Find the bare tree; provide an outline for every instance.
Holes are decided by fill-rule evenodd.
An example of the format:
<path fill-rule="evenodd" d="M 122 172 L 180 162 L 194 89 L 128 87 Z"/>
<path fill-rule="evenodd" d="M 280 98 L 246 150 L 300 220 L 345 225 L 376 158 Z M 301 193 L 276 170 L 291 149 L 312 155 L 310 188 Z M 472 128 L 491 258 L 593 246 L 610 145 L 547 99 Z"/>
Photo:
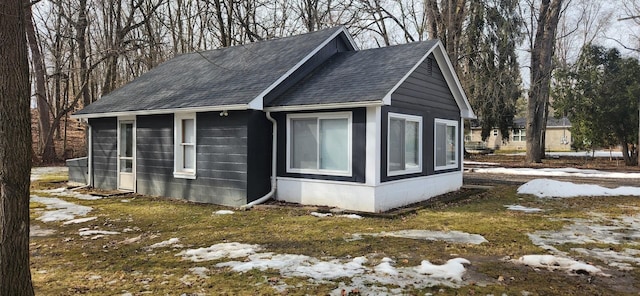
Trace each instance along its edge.
<path fill-rule="evenodd" d="M 31 278 L 29 259 L 29 193 L 31 161 L 31 148 L 29 71 L 25 27 L 25 6 L 23 1 L 14 1 L 0 0 L 2 15 L 0 19 L 0 85 L 0 295 L 34 295 Z"/>

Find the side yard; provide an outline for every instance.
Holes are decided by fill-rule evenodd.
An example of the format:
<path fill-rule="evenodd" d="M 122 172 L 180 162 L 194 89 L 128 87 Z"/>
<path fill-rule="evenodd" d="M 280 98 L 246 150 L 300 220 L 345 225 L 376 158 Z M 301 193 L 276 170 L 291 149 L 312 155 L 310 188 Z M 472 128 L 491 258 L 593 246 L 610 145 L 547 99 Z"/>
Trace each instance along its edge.
<path fill-rule="evenodd" d="M 243 211 L 212 205 L 197 204 L 136 195 L 96 196 L 82 190 L 64 190 L 65 173 L 44 170 L 32 182 L 31 219 L 31 268 L 37 295 L 46 295 L 391 295 L 637 295 L 640 288 L 640 198 L 632 195 L 559 198 L 547 198 L 517 193 L 518 185 L 499 185 L 478 189 L 466 189 L 391 215 L 363 215 L 355 213 L 328 212 L 327 209 L 274 204 Z"/>

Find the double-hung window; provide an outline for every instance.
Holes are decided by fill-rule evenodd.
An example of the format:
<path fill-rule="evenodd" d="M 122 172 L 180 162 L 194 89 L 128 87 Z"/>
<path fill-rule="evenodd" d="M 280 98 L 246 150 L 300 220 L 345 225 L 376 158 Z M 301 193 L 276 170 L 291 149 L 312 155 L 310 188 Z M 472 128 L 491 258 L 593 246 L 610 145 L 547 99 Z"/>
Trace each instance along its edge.
<path fill-rule="evenodd" d="M 352 142 L 352 112 L 336 112 L 330 113 L 287 114 L 287 172 L 344 176 L 351 176 Z"/>
<path fill-rule="evenodd" d="M 453 120 L 435 119 L 435 137 L 434 141 L 435 145 L 434 152 L 435 166 L 435 170 L 458 168 L 458 149 L 459 145 L 458 134 L 458 122 Z"/>
<path fill-rule="evenodd" d="M 418 116 L 393 113 L 388 113 L 388 122 L 387 157 L 388 161 L 387 166 L 387 175 L 391 176 L 404 174 L 417 173 L 422 172 L 422 117 Z"/>
<path fill-rule="evenodd" d="M 181 178 L 195 178 L 196 166 L 196 120 L 195 113 L 190 113 L 186 114 L 175 114 L 174 131 L 174 141 L 175 145 L 174 150 L 174 177 Z"/>
<path fill-rule="evenodd" d="M 526 130 L 524 129 L 515 129 L 511 132 L 513 132 L 512 137 L 512 141 L 517 142 L 527 141 L 526 140 Z"/>

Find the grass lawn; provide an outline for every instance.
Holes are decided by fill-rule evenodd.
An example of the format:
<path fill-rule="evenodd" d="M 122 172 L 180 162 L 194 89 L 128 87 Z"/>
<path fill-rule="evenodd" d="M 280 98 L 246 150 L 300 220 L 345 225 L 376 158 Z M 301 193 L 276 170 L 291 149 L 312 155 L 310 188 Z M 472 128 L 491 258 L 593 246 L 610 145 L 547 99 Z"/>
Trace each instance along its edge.
<path fill-rule="evenodd" d="M 514 186 L 499 186 L 450 202 L 427 203 L 410 212 L 397 216 L 374 215 L 356 219 L 341 216 L 319 217 L 311 215 L 313 208 L 293 206 L 258 207 L 247 211 L 237 211 L 229 208 L 135 195 L 119 196 L 93 200 L 78 199 L 69 194 L 40 191 L 62 186 L 63 175 L 50 175 L 32 182 L 32 195 L 57 198 L 78 205 L 90 207 L 92 211 L 74 218 L 96 218 L 92 220 L 66 224 L 62 221 L 45 222 L 38 220 L 45 212 L 54 210 L 42 202 L 31 201 L 31 224 L 43 234 L 31 238 L 31 270 L 37 295 L 338 295 L 344 288 L 345 294 L 456 295 L 536 295 L 637 295 L 640 290 L 640 236 L 636 226 L 640 224 L 640 197 L 547 199 L 518 195 Z M 214 246 L 228 246 L 229 242 L 249 245 L 264 256 L 297 255 L 322 266 L 338 262 L 343 265 L 361 256 L 367 259 L 360 267 L 358 279 L 353 276 L 320 279 L 293 275 L 275 267 L 238 272 L 223 263 L 251 261 L 247 255 L 222 255 L 212 260 L 195 262 L 180 256 L 181 252 Z M 568 257 L 597 266 L 608 275 L 578 274 L 527 266 L 513 262 L 525 254 L 551 254 L 532 242 L 527 234 L 545 231 L 549 233 L 560 232 L 577 223 L 581 221 L 627 234 L 616 241 L 582 241 L 552 245 L 559 252 L 565 252 Z M 407 275 L 425 260 L 438 265 L 458 257 L 470 260 L 462 281 L 444 279 L 415 285 L 408 282 L 423 280 Z M 401 230 L 457 231 L 484 236 L 487 242 L 475 244 L 376 235 Z M 590 250 L 629 251 L 638 260 L 620 267 L 610 266 L 606 258 L 579 252 L 577 248 Z M 387 261 L 389 257 L 394 268 L 407 271 L 399 276 L 374 271 L 375 267 Z M 529 213 L 507 210 L 505 204 L 545 209 L 541 212 Z M 376 282 L 366 281 L 378 273 L 384 280 Z M 232 214 L 215 214 L 220 210 L 234 210 Z M 165 241 L 164 246 L 151 246 Z"/>

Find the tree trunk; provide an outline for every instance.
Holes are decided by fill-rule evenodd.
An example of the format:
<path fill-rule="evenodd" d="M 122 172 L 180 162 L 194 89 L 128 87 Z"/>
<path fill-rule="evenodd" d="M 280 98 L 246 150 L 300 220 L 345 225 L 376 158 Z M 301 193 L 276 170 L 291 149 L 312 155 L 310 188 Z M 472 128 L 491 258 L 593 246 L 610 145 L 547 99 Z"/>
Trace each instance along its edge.
<path fill-rule="evenodd" d="M 552 60 L 554 49 L 556 32 L 563 0 L 542 0 L 540 6 L 540 13 L 537 26 L 535 39 L 532 46 L 531 59 L 531 83 L 528 102 L 526 132 L 527 136 L 526 147 L 526 162 L 531 163 L 538 163 L 542 162 L 542 131 L 545 124 L 544 120 L 546 105 L 549 99 L 551 75 L 553 67 Z"/>
<path fill-rule="evenodd" d="M 31 159 L 30 97 L 29 71 L 25 27 L 25 6 L 23 1 L 0 0 L 2 15 L 0 19 L 0 75 L 0 295 L 34 295 L 31 278 L 29 260 L 29 195 Z"/>
<path fill-rule="evenodd" d="M 50 118 L 51 112 L 49 103 L 47 99 L 46 80 L 46 71 L 38 40 L 36 36 L 29 0 L 23 0 L 24 5 L 29 8 L 25 10 L 25 24 L 27 40 L 31 54 L 32 65 L 35 77 L 35 94 L 37 98 L 38 124 L 39 130 L 38 155 L 42 163 L 50 163 L 56 161 L 56 155 L 55 148 L 51 131 L 51 120 Z"/>
<path fill-rule="evenodd" d="M 80 80 L 82 96 L 83 106 L 88 106 L 91 102 L 91 97 L 89 93 L 89 87 L 87 82 L 89 77 L 88 76 L 89 71 L 87 61 L 86 38 L 86 33 L 88 25 L 86 14 L 87 0 L 80 0 L 78 10 L 78 19 L 76 23 L 76 38 L 78 49 L 78 53 L 80 68 Z"/>

